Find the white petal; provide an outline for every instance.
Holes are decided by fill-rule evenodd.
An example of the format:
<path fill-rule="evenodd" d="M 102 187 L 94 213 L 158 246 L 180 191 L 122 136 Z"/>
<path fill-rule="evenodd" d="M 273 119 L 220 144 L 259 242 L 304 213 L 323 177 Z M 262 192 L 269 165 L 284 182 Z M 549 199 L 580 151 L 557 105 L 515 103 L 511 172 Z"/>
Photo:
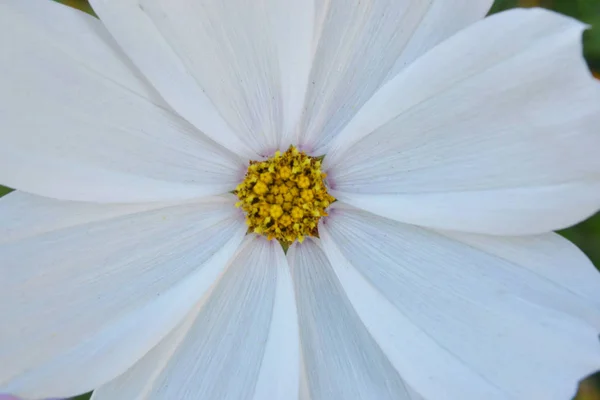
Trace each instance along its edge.
<path fill-rule="evenodd" d="M 126 215 L 164 207 L 170 205 L 168 203 L 103 204 L 95 203 L 66 201 L 37 196 L 18 191 L 14 191 L 0 198 L 0 243 L 20 240 L 58 230 Z"/>
<path fill-rule="evenodd" d="M 301 244 L 294 244 L 290 248 L 287 255 L 295 285 L 298 311 L 304 371 L 308 387 L 308 396 L 312 400 L 348 399 L 377 400 L 395 400 L 410 399 L 405 385 L 384 354 L 367 331 L 349 302 L 324 253 L 314 241 L 308 240 Z"/>
<path fill-rule="evenodd" d="M 99 211 L 100 205 L 51 201 L 44 207 L 42 199 L 37 199 L 38 205 L 30 211 L 41 218 L 41 228 L 35 224 L 35 218 L 10 223 L 19 235 L 0 244 L 0 285 L 0 313 L 3 325 L 0 331 L 0 392 L 14 393 L 28 398 L 65 397 L 91 390 L 121 374 L 155 345 L 177 325 L 220 274 L 229 258 L 241 242 L 247 228 L 230 198 L 216 198 L 193 203 L 173 205 L 103 206 L 114 210 Z M 59 224 L 58 217 L 66 215 L 71 208 L 81 216 Z M 13 194 L 8 197 L 9 210 L 16 210 L 10 205 Z M 55 217 L 45 217 L 45 213 L 55 213 Z"/>
<path fill-rule="evenodd" d="M 163 371 L 169 361 L 187 335 L 191 327 L 194 322 L 203 301 L 197 304 L 178 327 L 172 331 L 154 348 L 128 370 L 117 378 L 94 390 L 91 400 L 147 400 L 150 392 L 156 379 Z"/>
<path fill-rule="evenodd" d="M 600 206 L 600 160 L 595 151 L 600 145 L 597 129 L 600 124 L 600 84 L 591 77 L 581 54 L 581 32 L 585 27 L 578 21 L 546 11 L 535 9 L 510 11 L 492 16 L 464 30 L 426 54 L 382 88 L 338 137 L 325 161 L 336 198 L 380 215 L 413 224 L 443 229 L 495 234 L 522 234 L 541 233 L 571 225 L 593 214 Z"/>
<path fill-rule="evenodd" d="M 313 0 L 264 0 L 256 1 L 240 0 L 230 1 L 212 0 L 200 2 L 192 0 L 91 0 L 91 5 L 125 51 L 174 109 L 217 142 L 246 156 L 267 155 L 279 146 L 283 134 L 297 123 L 301 111 L 307 84 L 312 48 L 314 9 Z"/>
<path fill-rule="evenodd" d="M 317 1 L 317 38 L 315 59 L 309 82 L 309 90 L 307 95 L 305 117 L 299 133 L 298 141 L 303 148 L 317 154 L 325 153 L 331 139 L 336 136 L 379 87 L 421 55 L 457 31 L 483 17 L 491 6 L 493 0 L 352 0 Z"/>
<path fill-rule="evenodd" d="M 189 315 L 180 328 L 121 377 L 96 391 L 94 400 L 181 400 L 210 399 L 287 400 L 298 398 L 299 352 L 297 318 L 291 278 L 284 254 L 279 243 L 249 234 L 204 304 Z"/>
<path fill-rule="evenodd" d="M 564 270 L 561 275 L 572 274 L 592 281 L 575 283 L 573 276 L 568 283 L 557 282 L 557 267 L 550 262 L 547 274 L 543 265 L 533 266 L 545 258 L 535 254 L 541 246 L 528 247 L 533 239 L 493 239 L 464 241 L 429 230 L 388 220 L 347 206 L 337 205 L 319 229 L 325 251 L 352 304 L 374 338 L 409 385 L 425 398 L 474 399 L 563 399 L 572 397 L 579 379 L 600 367 L 600 348 L 597 335 L 600 328 L 600 310 L 597 306 L 600 295 L 600 274 L 592 274 L 593 266 L 569 245 L 549 236 L 535 238 L 540 242 L 553 242 L 557 247 L 551 254 L 560 254 Z M 589 301 L 587 290 L 582 294 L 572 292 L 576 287 L 589 288 L 595 285 L 594 301 Z"/>
<path fill-rule="evenodd" d="M 212 142 L 188 123 L 168 109 L 162 100 L 136 74 L 97 19 L 74 9 L 45 0 L 0 1 L 0 47 L 2 51 L 0 66 L 0 183 L 35 194 L 69 200 L 129 202 L 157 201 L 195 197 L 226 192 L 233 189 L 243 175 L 244 163 L 230 152 Z"/>
<path fill-rule="evenodd" d="M 554 233 L 516 237 L 503 237 L 461 233 L 447 231 L 440 233 L 477 249 L 504 259 L 527 269 L 560 286 L 565 290 L 582 297 L 588 302 L 595 303 L 600 311 L 600 275 L 592 263 L 579 248 L 561 236 Z"/>

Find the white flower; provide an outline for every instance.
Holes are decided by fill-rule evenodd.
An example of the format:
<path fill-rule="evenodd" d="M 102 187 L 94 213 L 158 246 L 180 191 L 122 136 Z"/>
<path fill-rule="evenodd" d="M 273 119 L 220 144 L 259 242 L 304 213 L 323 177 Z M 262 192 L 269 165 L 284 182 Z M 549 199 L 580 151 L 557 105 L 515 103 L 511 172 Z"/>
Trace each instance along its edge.
<path fill-rule="evenodd" d="M 543 10 L 515 10 L 484 19 L 490 0 L 91 0 L 100 20 L 47 0 L 0 0 L 0 183 L 18 189 L 0 200 L 0 391 L 30 398 L 67 396 L 97 388 L 93 400 L 206 400 L 566 399 L 573 394 L 578 379 L 600 367 L 600 275 L 576 247 L 550 231 L 576 223 L 595 212 L 600 204 L 600 85 L 591 78 L 581 55 L 581 22 Z M 286 255 L 277 241 L 249 233 L 231 192 L 244 178 L 249 160 L 263 159 L 292 145 L 323 159 L 330 192 L 337 200 L 319 224 L 319 237 L 292 244 Z"/>

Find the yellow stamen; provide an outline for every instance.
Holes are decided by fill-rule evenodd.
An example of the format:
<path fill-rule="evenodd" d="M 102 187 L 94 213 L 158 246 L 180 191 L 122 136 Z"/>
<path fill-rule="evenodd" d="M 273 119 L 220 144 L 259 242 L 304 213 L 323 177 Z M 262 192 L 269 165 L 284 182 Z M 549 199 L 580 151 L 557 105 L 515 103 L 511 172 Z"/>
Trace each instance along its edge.
<path fill-rule="evenodd" d="M 321 162 L 317 159 L 297 150 L 293 145 L 284 153 L 276 152 L 272 158 L 261 162 L 251 162 L 243 182 L 239 184 L 234 193 L 238 196 L 239 200 L 236 204 L 246 213 L 246 222 L 250 231 L 264 235 L 270 240 L 275 238 L 287 246 L 297 240 L 301 243 L 306 236 L 318 236 L 317 228 L 319 219 L 323 216 L 327 216 L 326 208 L 335 200 L 327 191 L 324 181 L 325 175 L 321 170 Z"/>
<path fill-rule="evenodd" d="M 266 183 L 262 181 L 260 181 L 256 183 L 253 188 L 254 193 L 259 194 L 257 195 L 262 195 L 268 192 L 268 187 Z"/>
<path fill-rule="evenodd" d="M 271 205 L 270 210 L 270 215 L 276 220 L 280 218 L 283 214 L 283 210 L 280 205 L 274 204 L 276 205 Z"/>

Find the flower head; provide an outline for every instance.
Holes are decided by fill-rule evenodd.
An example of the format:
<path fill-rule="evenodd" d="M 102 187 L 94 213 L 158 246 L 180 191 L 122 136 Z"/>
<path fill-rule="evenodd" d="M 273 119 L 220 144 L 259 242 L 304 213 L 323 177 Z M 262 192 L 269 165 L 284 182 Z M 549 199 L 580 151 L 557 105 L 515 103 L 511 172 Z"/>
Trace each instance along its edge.
<path fill-rule="evenodd" d="M 27 398 L 64 397 L 95 389 L 94 400 L 289 399 L 530 399 L 569 398 L 579 378 L 600 367 L 600 276 L 579 249 L 550 231 L 574 224 L 597 211 L 600 204 L 600 85 L 592 78 L 581 55 L 581 22 L 543 10 L 514 10 L 483 19 L 492 1 L 426 0 L 91 0 L 99 20 L 48 0 L 0 0 L 0 183 L 18 189 L 0 200 L 0 318 L 0 391 Z"/>

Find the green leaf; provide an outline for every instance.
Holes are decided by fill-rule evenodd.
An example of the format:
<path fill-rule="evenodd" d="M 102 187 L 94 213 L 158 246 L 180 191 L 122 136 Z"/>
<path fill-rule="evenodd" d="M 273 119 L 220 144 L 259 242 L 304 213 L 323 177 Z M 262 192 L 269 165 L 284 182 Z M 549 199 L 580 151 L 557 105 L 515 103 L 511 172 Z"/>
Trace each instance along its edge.
<path fill-rule="evenodd" d="M 94 16 L 96 16 L 92 8 L 89 4 L 87 0 L 53 0 L 63 4 L 81 10 Z"/>

